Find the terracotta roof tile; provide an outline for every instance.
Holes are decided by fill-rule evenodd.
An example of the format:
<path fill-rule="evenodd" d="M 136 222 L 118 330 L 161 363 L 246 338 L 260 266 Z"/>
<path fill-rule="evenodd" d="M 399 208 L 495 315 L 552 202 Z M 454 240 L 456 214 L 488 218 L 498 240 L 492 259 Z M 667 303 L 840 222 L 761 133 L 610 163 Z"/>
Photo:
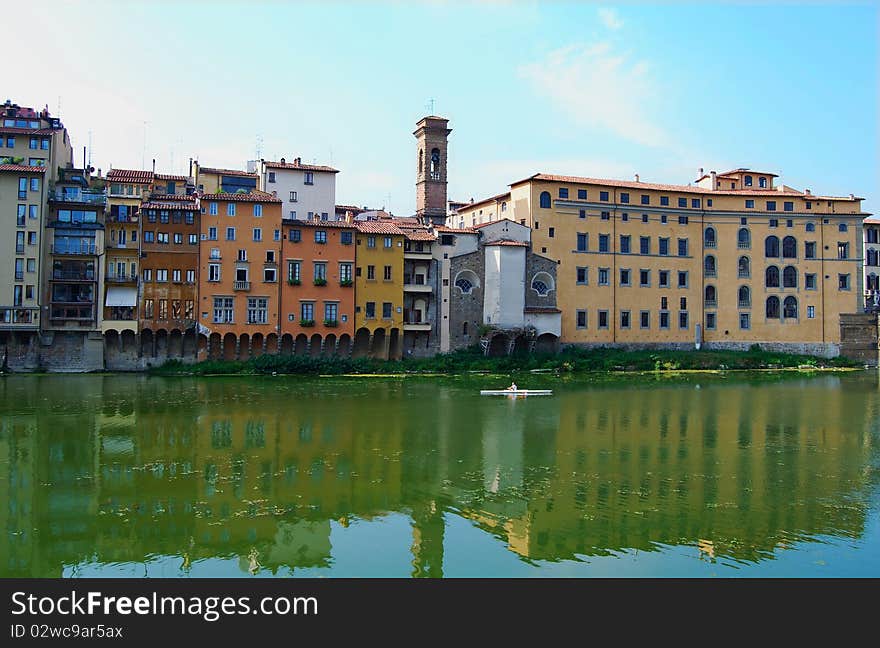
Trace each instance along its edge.
<path fill-rule="evenodd" d="M 186 182 L 189 178 L 186 176 L 179 175 L 159 174 L 155 174 L 155 179 L 158 180 L 171 181 Z"/>
<path fill-rule="evenodd" d="M 465 204 L 458 208 L 458 211 L 465 209 L 465 210 L 496 201 L 503 198 L 510 198 L 510 191 L 503 193 L 483 199 L 479 201 Z"/>
<path fill-rule="evenodd" d="M 46 167 L 14 164 L 0 164 L 0 172 L 36 173 L 46 173 Z"/>
<path fill-rule="evenodd" d="M 478 230 L 483 228 L 503 221 L 507 221 L 514 224 L 519 224 L 514 221 L 508 218 L 504 218 L 496 220 L 483 223 L 477 224 L 472 227 L 476 230 Z"/>
<path fill-rule="evenodd" d="M 239 170 L 217 168 L 199 167 L 199 174 L 203 173 L 211 175 L 226 175 L 248 177 L 257 178 L 257 174 Z"/>
<path fill-rule="evenodd" d="M 357 214 L 367 210 L 357 206 L 343 205 L 335 205 L 335 211 L 338 213 L 342 212 L 343 213 L 347 211 L 351 211 Z"/>
<path fill-rule="evenodd" d="M 195 195 L 171 194 L 166 194 L 152 193 L 150 197 L 150 201 L 188 201 L 192 202 L 196 199 Z"/>
<path fill-rule="evenodd" d="M 264 161 L 266 168 L 300 170 L 321 172 L 338 173 L 338 170 L 328 166 L 314 165 L 305 164 L 294 162 L 295 163 L 284 162 Z"/>
<path fill-rule="evenodd" d="M 258 191 L 253 192 L 231 193 L 223 193 L 201 194 L 200 199 L 207 201 L 236 202 L 254 202 L 281 203 L 281 200 L 269 193 Z"/>
<path fill-rule="evenodd" d="M 710 190 L 696 186 L 664 184 L 584 177 L 537 173 L 527 178 L 514 182 L 510 186 L 522 184 L 533 180 L 542 181 L 590 184 L 621 188 L 657 190 L 681 193 L 689 193 L 700 194 L 708 198 L 714 196 L 774 196 L 797 197 L 815 200 L 862 200 L 862 198 L 856 198 L 809 195 L 799 192 L 768 189 L 762 190 Z M 634 209 L 640 205 L 633 205 Z"/>
<path fill-rule="evenodd" d="M 355 225 L 358 231 L 363 233 L 378 234 L 403 235 L 405 232 L 398 227 L 392 222 L 386 221 L 357 221 Z"/>
<path fill-rule="evenodd" d="M 460 234 L 464 233 L 469 234 L 477 234 L 476 230 L 473 228 L 453 228 L 445 226 L 435 226 L 434 230 L 438 232 Z"/>
<path fill-rule="evenodd" d="M 161 202 L 152 200 L 141 204 L 141 209 L 157 209 L 173 211 L 196 211 L 200 208 L 196 202 L 183 202 L 179 201 L 169 202 Z"/>
<path fill-rule="evenodd" d="M 436 236 L 427 230 L 421 229 L 405 229 L 403 232 L 407 239 L 417 241 L 432 241 L 436 240 Z"/>
<path fill-rule="evenodd" d="M 51 135 L 57 131 L 50 128 L 42 128 L 36 129 L 30 128 L 0 127 L 0 134 L 25 135 Z"/>
<path fill-rule="evenodd" d="M 106 177 L 108 181 L 115 182 L 149 183 L 153 181 L 154 175 L 152 171 L 120 169 L 110 169 Z"/>
<path fill-rule="evenodd" d="M 314 220 L 284 219 L 282 223 L 286 226 L 300 226 L 320 228 L 353 229 L 358 229 L 354 223 L 349 223 L 344 221 Z"/>

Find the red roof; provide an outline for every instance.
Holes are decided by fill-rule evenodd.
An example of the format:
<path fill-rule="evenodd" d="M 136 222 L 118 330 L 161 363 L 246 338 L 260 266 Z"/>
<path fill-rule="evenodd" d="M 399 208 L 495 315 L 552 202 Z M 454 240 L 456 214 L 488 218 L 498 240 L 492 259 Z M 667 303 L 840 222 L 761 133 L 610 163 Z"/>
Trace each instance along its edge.
<path fill-rule="evenodd" d="M 782 191 L 770 189 L 760 190 L 710 190 L 696 186 L 664 184 L 572 176 L 567 176 L 538 173 L 524 179 L 511 183 L 510 187 L 534 180 L 545 181 L 601 185 L 613 187 L 636 189 L 658 190 L 681 193 L 690 193 L 701 194 L 708 198 L 714 195 L 741 196 L 774 196 L 799 197 L 811 200 L 823 199 L 830 200 L 861 200 L 862 198 L 837 197 L 810 195 L 793 191 Z M 634 208 L 640 206 L 634 204 Z"/>
<path fill-rule="evenodd" d="M 0 164 L 0 172 L 36 173 L 45 173 L 46 168 L 41 166 L 33 166 L 13 164 Z"/>
<path fill-rule="evenodd" d="M 113 182 L 122 182 L 149 183 L 153 181 L 154 175 L 152 171 L 120 169 L 111 169 L 106 176 L 107 180 Z"/>
<path fill-rule="evenodd" d="M 252 191 L 254 192 L 228 193 L 204 194 L 200 196 L 202 200 L 211 201 L 240 202 L 254 202 L 279 203 L 283 202 L 271 194 L 259 191 Z"/>
<path fill-rule="evenodd" d="M 150 197 L 150 201 L 195 201 L 196 197 L 194 195 L 172 194 L 166 194 L 152 193 Z"/>
<path fill-rule="evenodd" d="M 434 226 L 434 230 L 438 232 L 460 234 L 464 233 L 471 234 L 476 234 L 475 229 L 471 228 L 453 228 L 445 226 L 441 226 L 437 225 L 439 226 Z"/>
<path fill-rule="evenodd" d="M 0 127 L 0 133 L 5 134 L 10 134 L 15 135 L 19 134 L 26 135 L 51 135 L 57 131 L 50 128 L 42 128 L 38 129 L 9 127 Z"/>
<path fill-rule="evenodd" d="M 266 168 L 287 169 L 311 171 L 335 173 L 339 172 L 338 170 L 328 166 L 312 165 L 304 164 L 295 161 L 294 163 L 283 162 L 264 161 Z"/>
<path fill-rule="evenodd" d="M 349 223 L 344 221 L 316 220 L 285 219 L 283 224 L 287 226 L 301 226 L 321 228 L 355 229 L 356 229 L 356 225 L 353 223 Z"/>
<path fill-rule="evenodd" d="M 186 182 L 189 178 L 186 176 L 177 175 L 161 174 L 155 174 L 155 179 L 158 180 L 171 181 Z"/>
<path fill-rule="evenodd" d="M 561 309 L 550 307 L 524 307 L 524 313 L 561 313 Z"/>
<path fill-rule="evenodd" d="M 528 247 L 528 243 L 510 240 L 500 240 L 488 242 L 483 245 L 488 246 L 501 246 L 524 247 Z"/>
<path fill-rule="evenodd" d="M 239 170 L 217 168 L 199 167 L 199 173 L 218 175 L 225 175 L 249 177 L 256 178 L 257 174 Z"/>
<path fill-rule="evenodd" d="M 437 237 L 425 229 L 405 229 L 403 233 L 407 239 L 418 241 L 434 241 Z"/>
<path fill-rule="evenodd" d="M 519 224 L 508 218 L 502 218 L 497 220 L 491 221 L 484 223 L 477 224 L 472 227 L 475 229 L 481 229 L 490 225 L 492 225 L 500 222 L 507 221 L 516 225 Z"/>
<path fill-rule="evenodd" d="M 403 235 L 404 231 L 399 228 L 392 222 L 386 221 L 356 221 L 355 225 L 358 231 L 363 233 L 376 234 Z"/>
<path fill-rule="evenodd" d="M 357 214 L 367 210 L 357 206 L 343 205 L 335 205 L 335 211 L 338 213 L 342 212 L 343 213 L 347 211 L 351 211 Z"/>
<path fill-rule="evenodd" d="M 195 211 L 199 209 L 197 202 L 184 202 L 180 201 L 170 202 L 160 202 L 152 200 L 141 204 L 141 209 L 158 209 L 176 211 Z"/>
<path fill-rule="evenodd" d="M 510 192 L 507 192 L 486 198 L 476 202 L 470 202 L 463 205 L 457 208 L 457 212 L 463 209 L 469 209 L 475 207 L 498 200 L 504 198 L 510 198 Z"/>

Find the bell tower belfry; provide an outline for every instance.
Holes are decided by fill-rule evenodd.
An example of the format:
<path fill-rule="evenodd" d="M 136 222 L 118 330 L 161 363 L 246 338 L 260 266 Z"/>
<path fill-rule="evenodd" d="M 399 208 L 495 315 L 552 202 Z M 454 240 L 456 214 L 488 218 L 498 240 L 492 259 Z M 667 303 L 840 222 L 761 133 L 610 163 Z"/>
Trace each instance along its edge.
<path fill-rule="evenodd" d="M 416 216 L 425 224 L 445 225 L 447 205 L 447 164 L 448 136 L 451 131 L 447 126 L 449 120 L 436 116 L 426 116 L 417 123 L 417 128 L 413 133 L 417 140 Z"/>

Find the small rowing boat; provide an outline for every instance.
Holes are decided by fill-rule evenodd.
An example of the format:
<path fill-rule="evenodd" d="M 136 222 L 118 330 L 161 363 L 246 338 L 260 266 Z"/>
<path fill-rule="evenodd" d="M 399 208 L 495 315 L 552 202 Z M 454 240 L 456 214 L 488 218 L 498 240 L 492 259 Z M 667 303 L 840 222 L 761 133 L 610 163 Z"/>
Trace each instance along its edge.
<path fill-rule="evenodd" d="M 502 389 L 500 390 L 481 390 L 479 395 L 489 396 L 498 395 L 519 397 L 520 396 L 545 396 L 552 395 L 552 390 L 516 390 Z"/>

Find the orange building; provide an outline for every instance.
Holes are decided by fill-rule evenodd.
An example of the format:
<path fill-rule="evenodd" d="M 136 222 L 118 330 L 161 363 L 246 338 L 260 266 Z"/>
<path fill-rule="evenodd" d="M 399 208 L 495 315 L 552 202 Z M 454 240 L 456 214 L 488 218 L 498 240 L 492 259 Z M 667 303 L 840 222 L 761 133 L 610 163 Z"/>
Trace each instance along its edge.
<path fill-rule="evenodd" d="M 351 223 L 336 221 L 289 221 L 285 222 L 285 235 L 283 243 L 283 257 L 286 274 L 281 289 L 281 314 L 282 352 L 292 345 L 296 353 L 303 353 L 332 355 L 338 352 L 344 356 L 349 353 L 354 330 L 354 306 L 355 226 Z"/>
<path fill-rule="evenodd" d="M 207 337 L 207 346 L 199 351 L 199 358 L 247 359 L 265 352 L 278 352 L 280 287 L 278 265 L 281 252 L 281 201 L 266 192 L 254 192 L 205 194 L 201 196 L 201 219 L 198 320 L 200 333 Z"/>

